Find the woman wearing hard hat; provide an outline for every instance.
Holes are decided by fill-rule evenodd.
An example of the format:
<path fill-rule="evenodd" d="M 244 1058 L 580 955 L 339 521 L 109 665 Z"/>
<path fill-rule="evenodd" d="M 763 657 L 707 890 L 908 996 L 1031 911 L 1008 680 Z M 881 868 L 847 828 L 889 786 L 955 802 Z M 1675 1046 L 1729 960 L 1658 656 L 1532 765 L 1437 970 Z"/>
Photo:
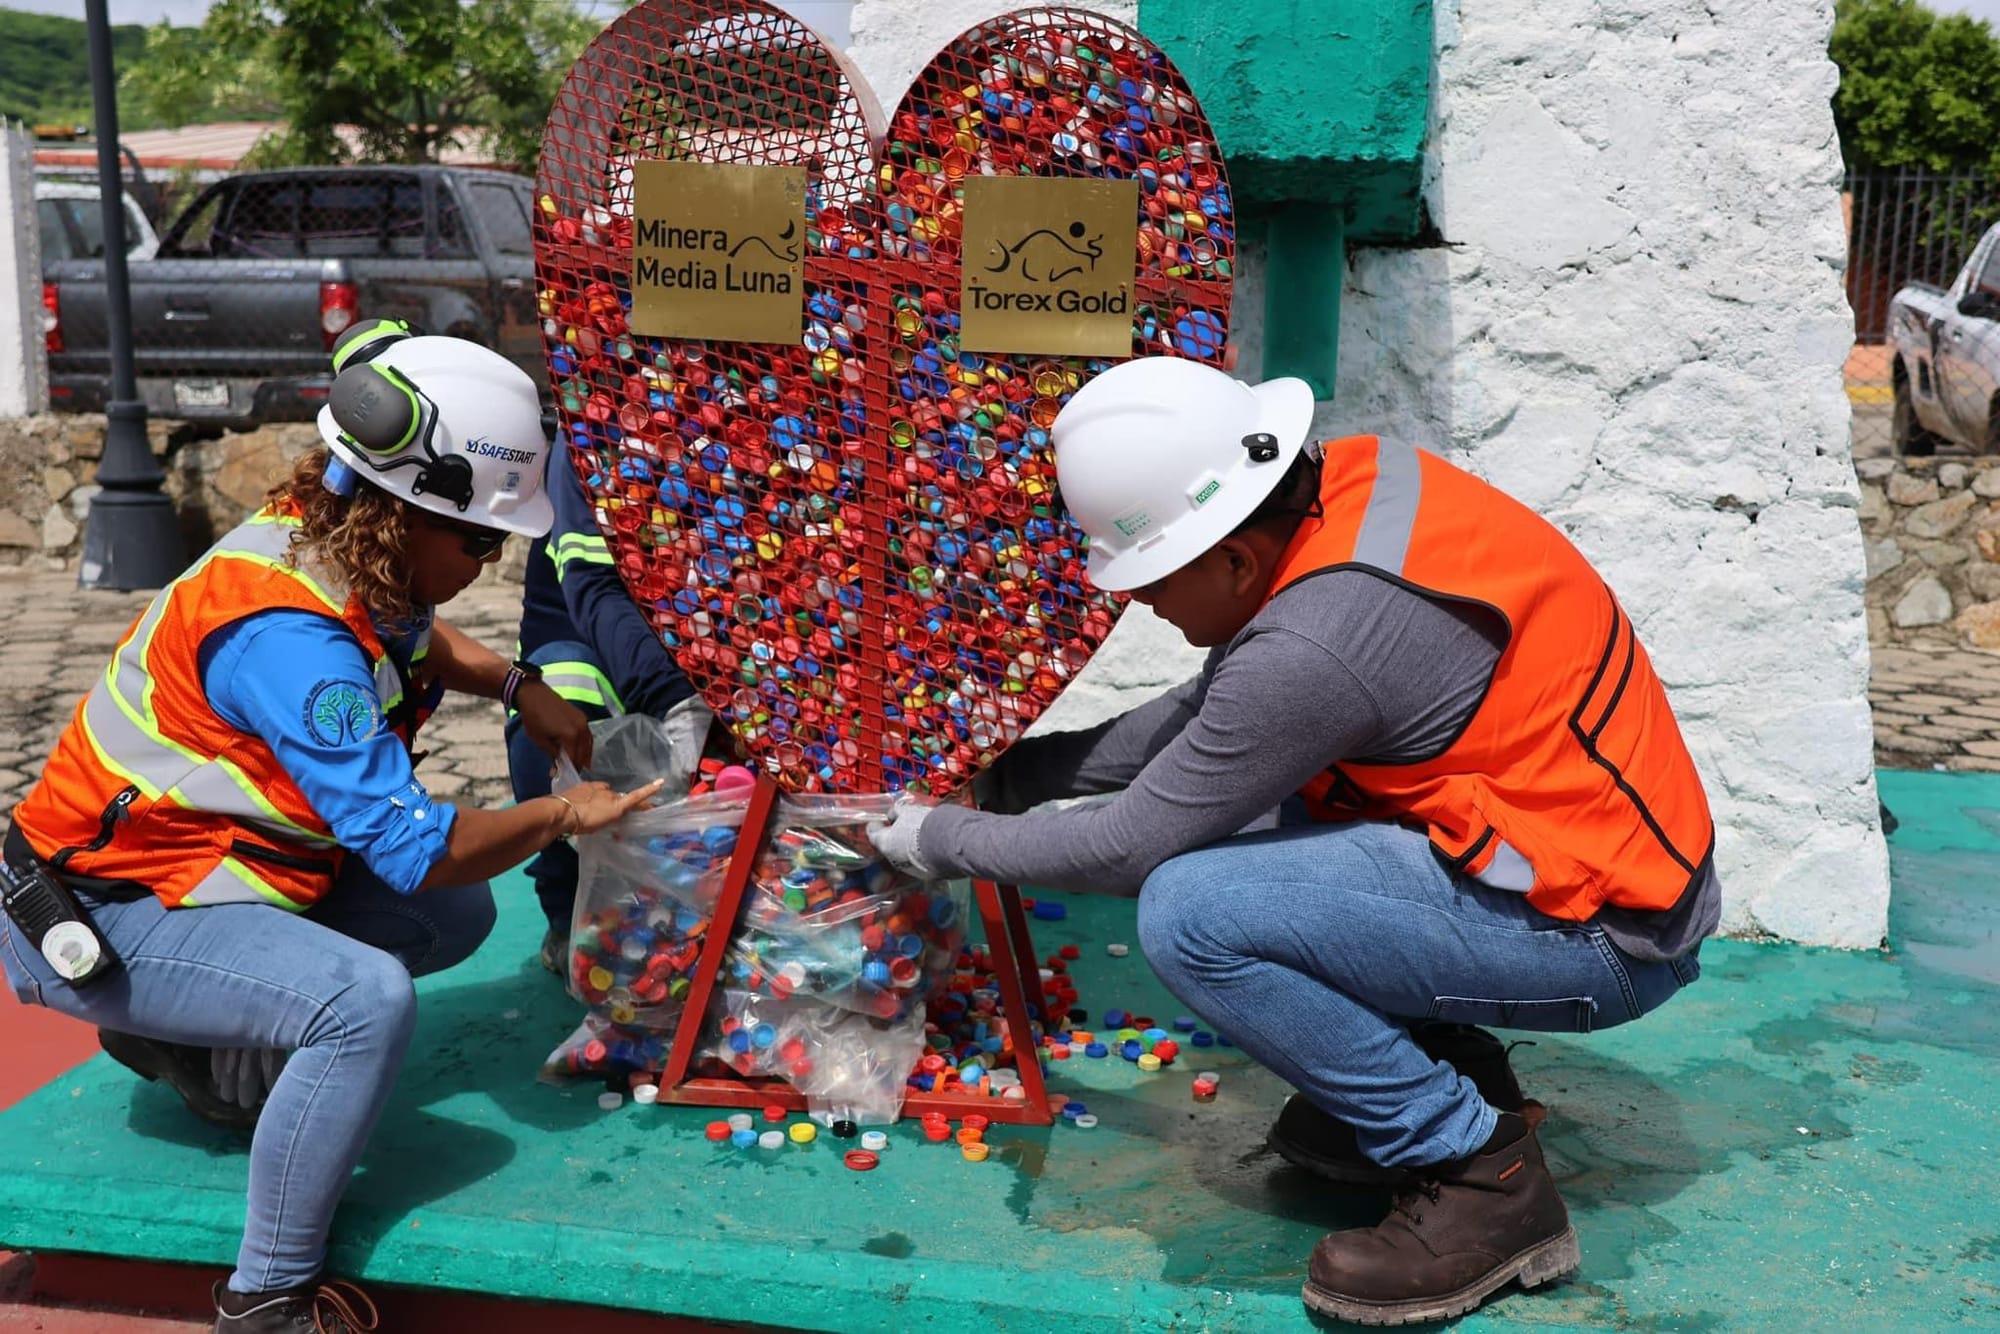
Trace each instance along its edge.
<path fill-rule="evenodd" d="M 1307 448 L 1314 399 L 1296 379 L 1250 386 L 1197 362 L 1155 357 L 1119 365 L 1082 388 L 1052 427 L 1062 499 L 1090 540 L 1088 574 L 1099 588 L 1126 590 L 1211 653 L 1200 678 L 1095 729 L 1023 741 L 992 774 L 990 806 L 1016 812 L 1057 796 L 1117 791 L 1107 802 L 1027 815 L 905 806 L 877 838 L 883 853 L 922 876 L 971 875 L 1083 891 L 1139 893 L 1139 933 L 1151 964 L 1181 1001 L 1298 1089 L 1273 1128 L 1272 1145 L 1291 1162 L 1343 1183 L 1395 1185 L 1400 1192 L 1381 1226 L 1329 1235 L 1314 1250 L 1303 1295 L 1311 1307 L 1344 1320 L 1385 1324 L 1450 1318 L 1514 1281 L 1531 1287 L 1575 1268 L 1580 1252 L 1502 1046 L 1477 1024 L 1561 1032 L 1607 1027 L 1641 1017 L 1697 977 L 1696 949 L 1720 919 L 1712 821 L 1701 784 L 1649 659 L 1604 581 L 1558 530 L 1525 507 L 1433 454 L 1363 436 Z M 1239 833 L 1280 807 L 1279 828 Z"/>
<path fill-rule="evenodd" d="M 8 913 L 0 922 L 0 963 L 17 995 L 99 1026 L 106 1051 L 148 1078 L 166 1078 L 200 1116 L 252 1125 L 247 1223 L 235 1271 L 217 1290 L 217 1331 L 374 1328 L 373 1305 L 354 1287 L 321 1282 L 330 1220 L 396 1077 L 415 1020 L 411 978 L 462 962 L 489 933 L 495 912 L 486 879 L 565 836 L 600 829 L 649 796 L 590 784 L 497 811 L 435 803 L 413 771 L 412 739 L 443 688 L 506 699 L 543 747 L 588 763 L 588 724 L 548 688 L 434 617 L 433 609 L 470 584 L 510 534 L 541 535 L 551 522 L 541 485 L 547 448 L 535 385 L 493 351 L 382 321 L 356 327 L 335 347 L 335 381 L 318 423 L 327 448 L 304 455 L 265 509 L 225 537 L 156 597 L 123 639 L 16 814 L 5 847 Z"/>

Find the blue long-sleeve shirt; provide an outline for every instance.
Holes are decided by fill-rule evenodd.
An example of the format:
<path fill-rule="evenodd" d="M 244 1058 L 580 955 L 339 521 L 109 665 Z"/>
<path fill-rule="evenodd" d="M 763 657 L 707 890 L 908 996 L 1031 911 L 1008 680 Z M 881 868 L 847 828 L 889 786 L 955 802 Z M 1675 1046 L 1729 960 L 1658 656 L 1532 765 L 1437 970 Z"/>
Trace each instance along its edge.
<path fill-rule="evenodd" d="M 359 642 L 345 626 L 327 616 L 289 609 L 258 613 L 214 633 L 202 646 L 198 663 L 205 694 L 218 715 L 233 727 L 263 740 L 344 849 L 360 857 L 372 873 L 400 893 L 414 893 L 443 855 L 457 814 L 453 805 L 436 803 L 417 779 L 402 741 L 383 719 L 370 664 Z M 407 667 L 417 631 L 387 641 L 388 651 Z M 340 707 L 318 707 L 336 700 Z"/>
<path fill-rule="evenodd" d="M 623 711 L 660 716 L 695 692 L 632 599 L 597 524 L 584 485 L 566 458 L 552 456 L 545 482 L 552 501 L 554 523 L 548 537 L 535 540 L 528 553 L 519 641 L 521 656 L 531 658 L 552 644 L 582 645 L 587 662 L 601 672 L 616 693 Z"/>

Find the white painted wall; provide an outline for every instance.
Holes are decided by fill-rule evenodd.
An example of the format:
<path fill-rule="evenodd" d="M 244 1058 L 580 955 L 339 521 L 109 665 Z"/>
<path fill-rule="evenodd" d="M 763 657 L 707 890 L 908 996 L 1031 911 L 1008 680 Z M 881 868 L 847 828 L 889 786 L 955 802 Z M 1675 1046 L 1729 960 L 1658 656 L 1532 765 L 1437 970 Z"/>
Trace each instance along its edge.
<path fill-rule="evenodd" d="M 47 405 L 47 383 L 42 324 L 39 234 L 33 191 L 32 144 L 23 127 L 0 120 L 0 417 L 20 417 L 43 411 Z"/>
<path fill-rule="evenodd" d="M 1549 515 L 1594 559 L 1631 613 L 1668 687 L 1717 811 L 1726 931 L 1853 947 L 1876 946 L 1885 935 L 1888 877 L 1873 780 L 1862 553 L 1841 366 L 1853 333 L 1839 278 L 1845 250 L 1838 198 L 1840 163 L 1829 105 L 1837 74 L 1825 54 L 1832 0 L 1437 0 L 1437 69 L 1426 198 L 1443 246 L 1352 253 L 1341 318 L 1338 400 L 1319 410 L 1322 434 L 1380 431 L 1442 451 Z M 966 0 L 859 0 L 852 51 L 889 105 L 942 41 L 1003 6 Z M 1136 611 L 1045 723 L 1082 726 L 1183 677 L 1199 660 L 1170 629 Z M 1249 377 L 1260 365 L 1261 256 L 1250 246 L 1239 267 L 1237 328 Z M 1094 6 L 1131 21 L 1131 3 Z"/>

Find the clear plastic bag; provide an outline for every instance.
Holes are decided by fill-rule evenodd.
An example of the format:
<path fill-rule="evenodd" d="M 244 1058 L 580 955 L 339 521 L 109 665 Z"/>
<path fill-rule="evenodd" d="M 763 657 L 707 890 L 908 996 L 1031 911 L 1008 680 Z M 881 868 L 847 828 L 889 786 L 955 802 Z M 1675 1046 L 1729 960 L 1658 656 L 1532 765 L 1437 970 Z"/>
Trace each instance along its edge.
<path fill-rule="evenodd" d="M 951 983 L 964 941 L 970 890 L 964 882 L 927 884 L 903 874 L 880 858 L 866 834 L 868 824 L 889 818 L 896 797 L 792 797 L 778 803 L 729 945 L 697 1055 L 743 1077 L 783 1077 L 803 1092 L 818 1115 L 870 1124 L 894 1120 L 926 1043 L 927 1001 Z M 590 1009 L 585 1021 L 544 1063 L 546 1077 L 660 1069 L 696 973 L 749 803 L 746 795 L 704 795 L 632 814 L 612 828 L 577 840 L 580 866 L 568 969 L 570 991 Z M 646 728 L 632 728 L 624 752 L 600 749 L 593 767 L 616 783 L 648 782 Z"/>
<path fill-rule="evenodd" d="M 963 882 L 925 883 L 904 874 L 878 857 L 866 832 L 867 824 L 889 819 L 895 796 L 803 796 L 780 801 L 772 821 L 776 831 L 763 848 L 742 919 L 729 948 L 729 985 L 782 998 L 798 995 L 879 1019 L 896 1020 L 921 1011 L 925 1000 L 950 977 L 964 939 L 970 892 Z"/>

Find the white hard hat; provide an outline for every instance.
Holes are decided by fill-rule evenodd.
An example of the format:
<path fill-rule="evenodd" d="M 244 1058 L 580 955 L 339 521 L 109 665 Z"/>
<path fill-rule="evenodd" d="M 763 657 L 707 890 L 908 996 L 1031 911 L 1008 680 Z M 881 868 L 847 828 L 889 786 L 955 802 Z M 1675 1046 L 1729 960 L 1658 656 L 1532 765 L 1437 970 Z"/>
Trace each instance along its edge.
<path fill-rule="evenodd" d="M 334 350 L 335 381 L 316 422 L 321 436 L 341 463 L 378 488 L 423 509 L 471 524 L 533 537 L 546 535 L 552 524 L 552 507 L 542 485 L 549 450 L 536 385 L 526 373 L 498 353 L 463 339 L 411 335 L 399 321 L 365 321 L 344 335 Z"/>
<path fill-rule="evenodd" d="M 1051 427 L 1062 502 L 1089 539 L 1088 577 L 1100 590 L 1119 591 L 1143 587 L 1191 562 L 1231 533 L 1273 491 L 1306 442 L 1315 405 L 1308 383 L 1287 377 L 1252 386 L 1201 362 L 1162 356 L 1125 361 L 1090 381 L 1066 404 Z"/>

